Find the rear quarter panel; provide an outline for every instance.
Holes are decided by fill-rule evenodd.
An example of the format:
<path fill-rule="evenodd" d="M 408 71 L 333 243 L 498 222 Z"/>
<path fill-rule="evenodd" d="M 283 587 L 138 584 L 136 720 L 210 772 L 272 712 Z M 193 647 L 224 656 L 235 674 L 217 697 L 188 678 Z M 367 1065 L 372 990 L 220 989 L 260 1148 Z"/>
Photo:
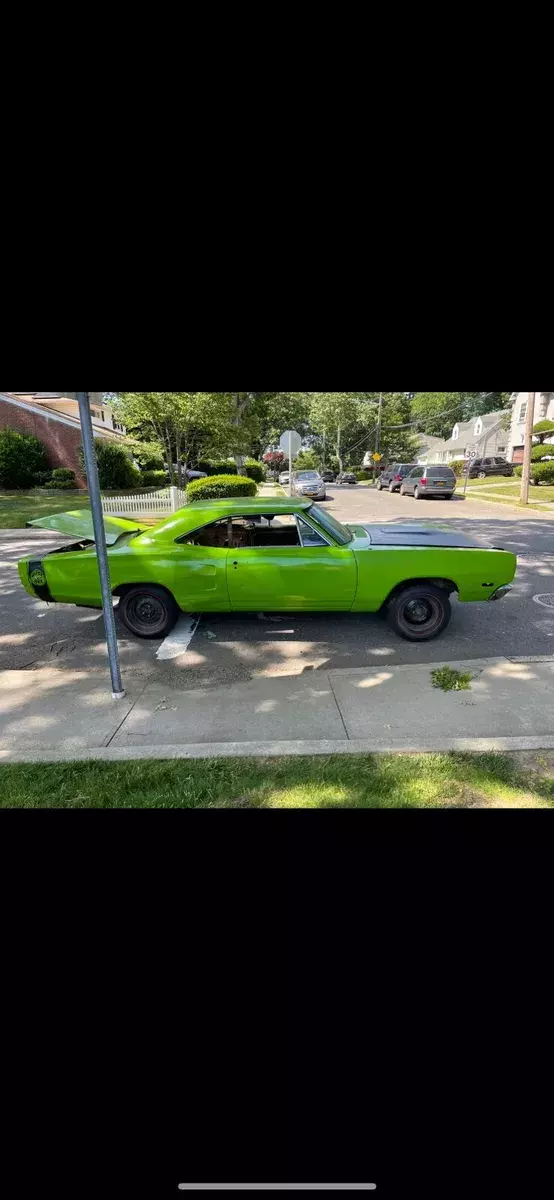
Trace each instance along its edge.
<path fill-rule="evenodd" d="M 514 554 L 502 550 L 413 547 L 377 547 L 355 551 L 358 563 L 358 589 L 353 611 L 377 611 L 400 583 L 421 579 L 446 579 L 455 584 L 460 600 L 466 602 L 487 600 L 498 587 L 512 582 L 518 564 Z"/>

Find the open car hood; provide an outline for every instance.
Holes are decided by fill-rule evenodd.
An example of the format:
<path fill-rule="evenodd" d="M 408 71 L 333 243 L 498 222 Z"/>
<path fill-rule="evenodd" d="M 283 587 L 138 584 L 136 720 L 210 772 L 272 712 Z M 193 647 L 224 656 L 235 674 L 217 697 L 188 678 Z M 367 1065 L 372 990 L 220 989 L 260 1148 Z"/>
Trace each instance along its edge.
<path fill-rule="evenodd" d="M 27 522 L 28 526 L 51 530 L 82 540 L 94 542 L 95 538 L 91 510 L 86 508 L 77 511 L 52 514 L 45 517 Z M 104 525 L 107 545 L 112 545 L 125 533 L 144 531 L 147 527 L 136 521 L 110 516 L 104 516 Z"/>

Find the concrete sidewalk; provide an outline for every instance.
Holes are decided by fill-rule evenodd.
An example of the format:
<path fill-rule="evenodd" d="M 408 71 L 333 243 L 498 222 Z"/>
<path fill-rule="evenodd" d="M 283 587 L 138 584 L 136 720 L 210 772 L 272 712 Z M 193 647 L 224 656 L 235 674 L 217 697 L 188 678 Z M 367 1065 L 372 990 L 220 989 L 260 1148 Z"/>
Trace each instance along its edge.
<path fill-rule="evenodd" d="M 153 681 L 129 679 L 125 701 L 112 701 L 107 677 L 81 671 L 71 672 L 54 669 L 0 672 L 0 762 L 179 757 L 226 755 L 316 754 L 402 751 L 554 749 L 554 656 L 541 656 L 530 659 L 487 658 L 458 662 L 313 671 L 293 676 L 263 677 L 235 684 L 207 686 L 184 691 Z M 444 693 L 431 686 L 431 670 L 442 664 L 473 672 L 470 691 Z"/>

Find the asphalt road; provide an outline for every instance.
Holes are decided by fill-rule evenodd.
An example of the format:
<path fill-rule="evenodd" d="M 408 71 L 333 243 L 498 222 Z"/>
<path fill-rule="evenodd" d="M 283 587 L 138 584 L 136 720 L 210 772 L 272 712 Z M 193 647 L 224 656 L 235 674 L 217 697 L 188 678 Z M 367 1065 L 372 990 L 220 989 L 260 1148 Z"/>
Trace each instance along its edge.
<path fill-rule="evenodd" d="M 536 513 L 527 517 L 509 507 L 462 499 L 422 501 L 361 487 L 331 488 L 325 505 L 341 520 L 406 521 L 444 520 L 518 553 L 519 567 L 514 590 L 508 598 L 496 604 L 460 604 L 453 598 L 453 619 L 447 632 L 434 642 L 415 646 L 395 636 L 382 618 L 376 616 L 324 614 L 284 616 L 218 614 L 202 617 L 186 651 L 171 659 L 158 662 L 156 655 L 161 643 L 130 638 L 120 626 L 120 652 L 124 672 L 144 677 L 154 675 L 175 686 L 192 687 L 201 682 L 229 682 L 262 674 L 304 673 L 324 668 L 358 667 L 379 662 L 403 663 L 430 662 L 500 655 L 554 655 L 554 521 Z M 19 585 L 16 564 L 19 557 L 60 544 L 61 538 L 34 530 L 0 531 L 0 668 L 20 669 L 44 666 L 105 669 L 106 661 L 103 620 L 95 611 L 48 605 L 27 595 Z"/>

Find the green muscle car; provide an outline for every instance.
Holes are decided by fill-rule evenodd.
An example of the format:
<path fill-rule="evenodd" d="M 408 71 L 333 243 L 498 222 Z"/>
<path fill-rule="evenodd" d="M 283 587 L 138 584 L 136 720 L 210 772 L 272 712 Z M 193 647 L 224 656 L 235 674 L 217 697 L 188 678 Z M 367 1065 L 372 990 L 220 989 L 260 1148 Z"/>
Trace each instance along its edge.
<path fill-rule="evenodd" d="M 460 601 L 493 601 L 508 592 L 516 570 L 516 555 L 444 527 L 418 525 L 339 523 L 328 511 L 306 499 L 243 499 L 194 502 L 150 528 L 132 520 L 104 517 L 113 596 L 120 597 L 118 613 L 128 630 L 142 638 L 162 638 L 171 630 L 180 612 L 287 611 L 386 612 L 391 628 L 410 641 L 424 641 L 439 635 L 448 624 L 451 613 L 449 595 L 457 591 Z M 26 558 L 19 563 L 20 580 L 30 594 L 49 601 L 101 608 L 101 596 L 91 512 L 83 510 L 41 518 L 29 524 L 75 536 L 75 541 L 43 555 Z"/>

